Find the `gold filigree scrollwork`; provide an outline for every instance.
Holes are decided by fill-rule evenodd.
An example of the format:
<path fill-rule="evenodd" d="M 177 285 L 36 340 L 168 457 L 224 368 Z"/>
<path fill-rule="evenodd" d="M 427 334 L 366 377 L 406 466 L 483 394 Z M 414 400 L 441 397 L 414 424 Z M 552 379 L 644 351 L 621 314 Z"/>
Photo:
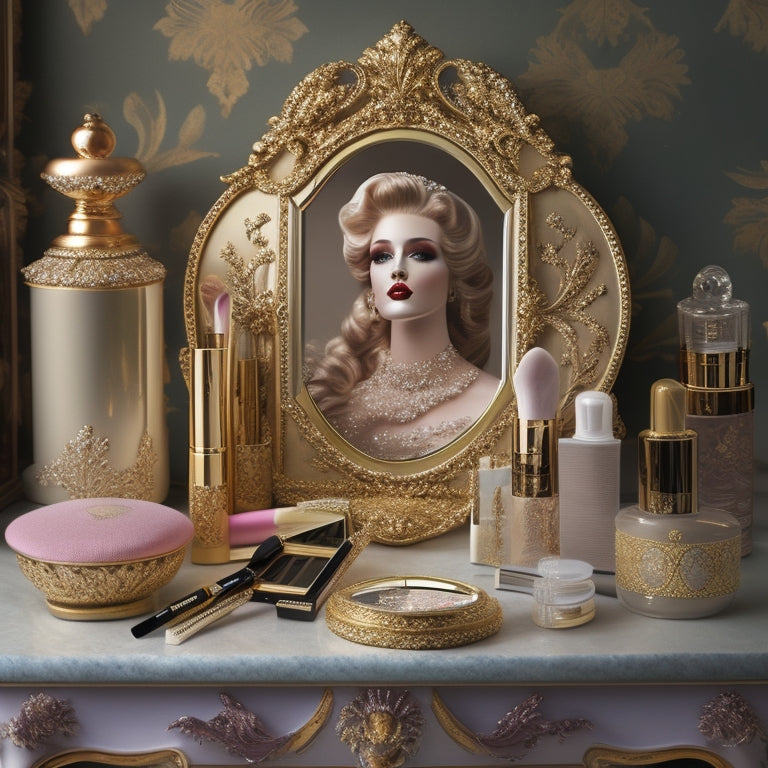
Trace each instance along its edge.
<path fill-rule="evenodd" d="M 588 388 L 595 382 L 602 354 L 611 342 L 608 328 L 587 311 L 596 300 L 607 292 L 607 286 L 602 283 L 589 287 L 600 261 L 600 254 L 593 242 L 575 242 L 575 257 L 571 262 L 563 250 L 574 241 L 577 229 L 568 226 L 560 214 L 552 211 L 547 218 L 547 226 L 560 235 L 560 242 L 546 242 L 538 245 L 538 254 L 541 261 L 559 272 L 559 284 L 555 297 L 551 298 L 540 288 L 535 277 L 529 273 L 527 284 L 519 297 L 518 349 L 526 350 L 535 345 L 549 326 L 562 337 L 566 351 L 560 363 L 570 370 L 568 389 L 562 398 L 564 403 L 569 403 L 578 391 Z M 586 328 L 589 342 L 585 347 L 581 342 L 577 326 Z"/>
<path fill-rule="evenodd" d="M 65 489 L 72 499 L 79 498 L 110 497 L 151 499 L 154 483 L 153 468 L 157 460 L 151 437 L 145 432 L 140 441 L 135 464 L 123 470 L 115 470 L 110 465 L 108 456 L 109 448 L 109 437 L 98 438 L 94 436 L 94 427 L 85 424 L 78 432 L 75 438 L 69 441 L 60 455 L 37 473 L 36 479 L 42 486 L 57 485 Z"/>
<path fill-rule="evenodd" d="M 274 292 L 268 285 L 268 271 L 276 256 L 261 228 L 271 220 L 267 213 L 259 213 L 255 219 L 246 218 L 243 224 L 248 241 L 256 248 L 256 255 L 246 262 L 230 241 L 222 251 L 221 256 L 229 267 L 224 279 L 232 301 L 232 319 L 235 330 L 235 355 L 238 360 L 249 356 L 256 360 L 258 385 L 258 434 L 247 440 L 238 439 L 241 444 L 267 443 L 271 438 L 271 429 L 267 417 L 267 400 L 274 371 L 274 340 L 278 329 L 277 302 Z"/>
<path fill-rule="evenodd" d="M 259 187 L 268 191 L 294 191 L 305 184 L 317 167 L 342 148 L 350 135 L 402 127 L 421 128 L 453 140 L 474 156 L 488 158 L 489 170 L 511 198 L 523 190 L 534 193 L 555 184 L 566 187 L 571 181 L 571 158 L 554 153 L 554 143 L 540 127 L 538 116 L 527 114 L 511 83 L 486 65 L 461 59 L 446 60 L 440 50 L 430 45 L 405 22 L 400 22 L 374 46 L 365 50 L 357 62 L 336 62 L 322 65 L 304 78 L 288 96 L 279 115 L 270 119 L 271 128 L 254 146 L 247 166 L 224 178 L 231 183 L 242 182 L 244 178 L 255 175 Z M 522 146 L 531 146 L 540 159 L 532 174 L 521 173 L 518 168 Z M 297 161 L 289 174 L 278 181 L 268 173 L 273 165 L 287 153 Z"/>
<path fill-rule="evenodd" d="M 325 439 L 304 410 L 294 400 L 284 400 L 284 409 L 298 424 L 305 438 L 314 449 L 314 464 L 325 472 L 342 471 L 344 478 L 329 477 L 328 481 L 308 481 L 275 474 L 275 488 L 280 498 L 316 498 L 339 495 L 350 499 L 350 513 L 355 527 L 364 526 L 371 532 L 372 540 L 389 544 L 410 544 L 454 529 L 467 519 L 472 494 L 470 488 L 452 485 L 450 481 L 463 472 L 470 473 L 482 456 L 489 455 L 513 421 L 513 406 L 508 407 L 489 428 L 468 447 L 436 468 L 417 475 L 404 476 L 374 471 L 357 463 Z M 403 514 L 403 499 L 407 499 L 408 514 Z"/>
<path fill-rule="evenodd" d="M 258 251 L 247 263 L 230 241 L 222 250 L 221 256 L 230 268 L 224 278 L 232 300 L 232 319 L 239 329 L 256 334 L 274 334 L 276 330 L 275 299 L 273 292 L 266 288 L 266 268 L 275 261 L 275 254 L 267 238 L 261 233 L 261 228 L 271 220 L 266 213 L 260 213 L 255 219 L 245 218 L 244 228 L 249 241 Z"/>
<path fill-rule="evenodd" d="M 306 748 L 325 724 L 333 708 L 333 695 L 331 689 L 325 689 L 320 703 L 308 721 L 295 731 L 277 736 L 271 735 L 263 726 L 260 718 L 233 697 L 225 693 L 219 695 L 225 708 L 208 722 L 189 716 L 184 716 L 169 724 L 168 729 L 179 729 L 184 735 L 192 737 L 201 744 L 208 742 L 219 743 L 230 753 L 253 763 L 260 763 L 269 759 L 275 759 L 290 752 L 300 752 Z"/>
<path fill-rule="evenodd" d="M 408 691 L 398 692 L 388 689 L 370 688 L 342 708 L 336 728 L 340 740 L 348 745 L 362 768 L 399 768 L 418 751 L 422 735 L 424 720 L 419 704 Z"/>
<path fill-rule="evenodd" d="M 227 485 L 205 486 L 194 485 L 190 488 L 189 503 L 189 513 L 195 529 L 195 535 L 198 541 L 205 546 L 212 547 L 220 546 L 225 543 L 226 533 L 219 521 L 226 518 L 228 511 L 228 500 L 229 490 Z"/>
<path fill-rule="evenodd" d="M 74 709 L 68 700 L 53 697 L 46 693 L 41 692 L 29 696 L 23 703 L 18 715 L 7 722 L 0 724 L 0 739 L 8 739 L 17 747 L 33 750 L 43 745 L 55 736 L 71 737 L 79 733 L 79 722 Z"/>
<path fill-rule="evenodd" d="M 578 718 L 571 718 L 559 720 L 545 720 L 539 708 L 544 697 L 540 694 L 533 694 L 506 714 L 499 720 L 495 729 L 490 734 L 478 734 L 473 732 L 453 715 L 436 690 L 433 694 L 432 708 L 438 721 L 448 735 L 461 746 L 470 752 L 510 760 L 521 759 L 526 753 L 537 745 L 539 739 L 546 736 L 554 736 L 563 741 L 567 735 L 577 730 L 591 729 L 592 724 L 589 720 Z"/>

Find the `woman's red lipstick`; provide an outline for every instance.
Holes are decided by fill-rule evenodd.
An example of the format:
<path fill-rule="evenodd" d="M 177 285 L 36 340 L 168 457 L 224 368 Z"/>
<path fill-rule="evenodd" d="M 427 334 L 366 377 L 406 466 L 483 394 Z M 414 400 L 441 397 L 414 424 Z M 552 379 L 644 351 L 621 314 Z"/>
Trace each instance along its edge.
<path fill-rule="evenodd" d="M 412 294 L 412 290 L 403 282 L 399 282 L 392 285 L 387 294 L 392 300 L 404 300 L 409 298 Z"/>

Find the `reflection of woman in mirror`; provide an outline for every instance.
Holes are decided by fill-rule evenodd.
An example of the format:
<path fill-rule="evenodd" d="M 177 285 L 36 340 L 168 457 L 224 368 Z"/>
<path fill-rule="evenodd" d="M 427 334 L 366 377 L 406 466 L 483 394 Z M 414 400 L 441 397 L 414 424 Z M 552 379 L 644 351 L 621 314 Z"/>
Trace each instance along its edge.
<path fill-rule="evenodd" d="M 406 173 L 382 173 L 367 180 L 340 211 L 339 219 L 344 239 L 343 255 L 351 272 L 365 287 L 353 304 L 350 315 L 342 322 L 341 334 L 327 344 L 324 355 L 309 376 L 308 389 L 319 408 L 338 433 L 364 453 L 381 459 L 407 459 L 424 455 L 449 444 L 481 416 L 496 392 L 499 380 L 481 369 L 490 353 L 489 321 L 493 275 L 486 261 L 480 223 L 475 211 L 458 196 L 432 181 Z"/>

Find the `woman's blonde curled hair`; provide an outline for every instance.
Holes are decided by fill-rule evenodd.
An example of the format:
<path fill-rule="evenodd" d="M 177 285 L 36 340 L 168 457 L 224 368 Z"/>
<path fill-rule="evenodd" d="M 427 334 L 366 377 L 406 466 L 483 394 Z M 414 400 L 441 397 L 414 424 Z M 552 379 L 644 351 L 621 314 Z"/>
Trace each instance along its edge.
<path fill-rule="evenodd" d="M 449 271 L 453 299 L 446 304 L 449 337 L 461 356 L 481 369 L 490 355 L 490 334 L 489 323 L 493 275 L 486 259 L 480 219 L 470 205 L 447 189 L 424 178 L 407 173 L 389 172 L 373 176 L 360 186 L 350 201 L 340 209 L 339 221 L 343 236 L 343 256 L 352 274 L 364 287 L 341 326 L 341 333 L 327 344 L 322 358 L 311 373 L 307 388 L 318 406 L 327 417 L 342 409 L 353 386 L 371 375 L 378 365 L 381 353 L 389 347 L 390 323 L 371 312 L 367 302 L 370 289 L 370 247 L 372 234 L 380 219 L 390 214 L 405 213 L 430 218 L 440 226 L 443 235 L 440 247 Z"/>

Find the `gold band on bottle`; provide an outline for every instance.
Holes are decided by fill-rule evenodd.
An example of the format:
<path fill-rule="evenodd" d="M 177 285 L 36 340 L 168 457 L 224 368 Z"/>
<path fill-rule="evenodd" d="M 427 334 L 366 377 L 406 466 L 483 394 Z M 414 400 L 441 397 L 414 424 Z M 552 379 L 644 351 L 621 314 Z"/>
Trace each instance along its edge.
<path fill-rule="evenodd" d="M 696 470 L 697 464 L 697 440 L 695 432 L 688 430 L 682 433 L 661 435 L 650 430 L 644 430 L 639 437 L 638 476 L 639 506 L 644 511 L 659 514 L 684 514 L 696 511 L 698 507 Z"/>
<path fill-rule="evenodd" d="M 547 420 L 517 420 L 513 429 L 512 475 L 512 496 L 527 498 L 547 497 L 557 495 L 557 424 L 555 419 Z"/>
<path fill-rule="evenodd" d="M 685 385 L 702 389 L 719 390 L 749 386 L 749 350 L 741 348 L 732 352 L 710 353 L 699 353 L 690 351 L 684 347 L 680 351 L 680 380 Z"/>
<path fill-rule="evenodd" d="M 712 416 L 735 415 L 751 412 L 754 407 L 754 384 L 749 384 L 742 387 L 719 390 L 688 386 L 686 394 L 686 410 L 689 415 Z"/>

